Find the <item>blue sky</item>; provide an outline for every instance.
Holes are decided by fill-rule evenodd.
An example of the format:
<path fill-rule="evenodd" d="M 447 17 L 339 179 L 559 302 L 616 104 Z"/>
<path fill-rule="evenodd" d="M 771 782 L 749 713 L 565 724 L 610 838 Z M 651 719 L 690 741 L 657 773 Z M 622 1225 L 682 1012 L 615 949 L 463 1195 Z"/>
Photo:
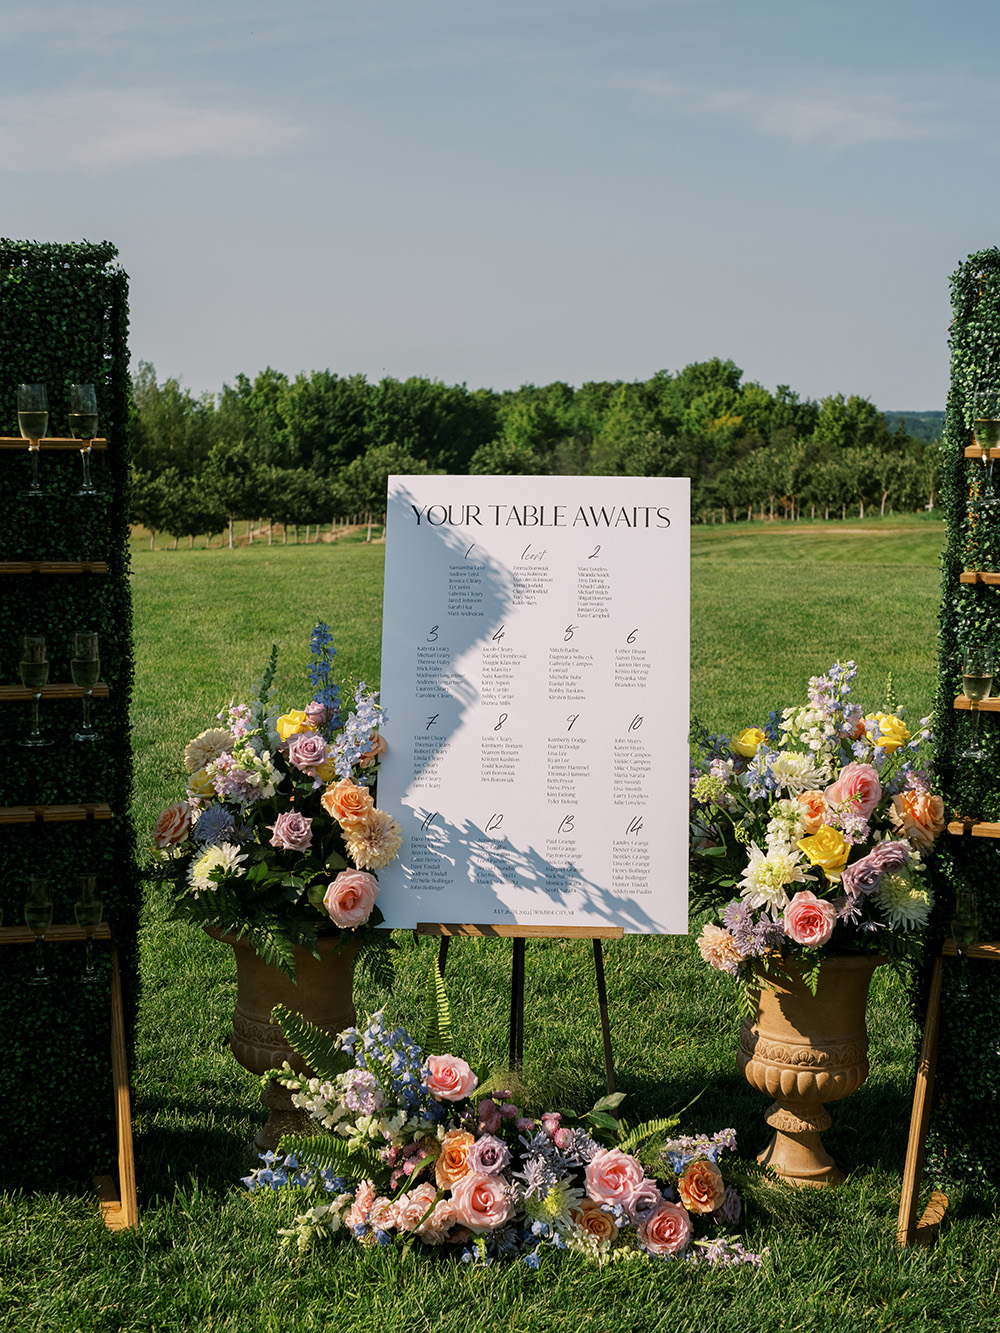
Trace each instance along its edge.
<path fill-rule="evenodd" d="M 948 277 L 971 252 L 1000 242 L 1000 82 L 996 79 L 1000 6 L 975 0 L 290 0 L 38 0 L 0 3 L 0 147 L 1 233 L 13 238 L 113 240 L 131 280 L 132 354 L 201 393 L 269 364 L 290 374 L 322 368 L 377 377 L 419 374 L 471 386 L 637 378 L 713 356 L 730 357 L 769 389 L 784 382 L 808 396 L 861 393 L 883 408 L 941 408 L 948 383 Z"/>

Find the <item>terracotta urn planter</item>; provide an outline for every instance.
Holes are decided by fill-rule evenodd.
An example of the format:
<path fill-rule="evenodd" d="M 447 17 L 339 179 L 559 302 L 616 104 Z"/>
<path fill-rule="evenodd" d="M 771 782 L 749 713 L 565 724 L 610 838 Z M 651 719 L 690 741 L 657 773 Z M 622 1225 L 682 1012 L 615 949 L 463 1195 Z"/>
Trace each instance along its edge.
<path fill-rule="evenodd" d="M 875 968 L 888 960 L 882 957 L 856 955 L 827 958 L 822 964 L 816 996 L 811 993 L 792 964 L 787 967 L 788 979 L 774 990 L 759 991 L 756 1019 L 742 1023 L 738 1061 L 749 1084 L 775 1099 L 765 1118 L 775 1133 L 758 1159 L 794 1185 L 824 1186 L 840 1182 L 845 1177 L 822 1144 L 821 1133 L 833 1123 L 824 1103 L 847 1097 L 859 1089 L 868 1076 L 868 1037 L 865 1020 L 869 987 Z"/>
<path fill-rule="evenodd" d="M 301 948 L 295 950 L 296 982 L 262 959 L 245 939 L 206 928 L 208 935 L 233 947 L 237 968 L 237 995 L 230 1046 L 238 1063 L 257 1076 L 288 1061 L 298 1073 L 313 1073 L 301 1058 L 286 1044 L 280 1028 L 269 1019 L 274 1005 L 283 1004 L 334 1036 L 357 1021 L 353 1000 L 353 980 L 357 945 L 351 942 L 335 953 L 338 937 L 320 938 L 320 960 Z M 312 1123 L 308 1113 L 291 1105 L 291 1092 L 273 1081 L 261 1094 L 261 1102 L 270 1112 L 268 1120 L 252 1141 L 257 1153 L 276 1150 L 282 1134 L 309 1133 Z"/>

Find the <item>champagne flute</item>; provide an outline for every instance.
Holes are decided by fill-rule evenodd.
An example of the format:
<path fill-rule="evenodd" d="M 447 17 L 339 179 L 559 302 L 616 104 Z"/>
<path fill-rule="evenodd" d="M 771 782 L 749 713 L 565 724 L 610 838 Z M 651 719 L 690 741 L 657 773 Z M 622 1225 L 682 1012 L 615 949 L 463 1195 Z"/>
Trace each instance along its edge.
<path fill-rule="evenodd" d="M 46 435 L 49 414 L 45 384 L 20 384 L 18 391 L 18 423 L 21 436 L 27 440 L 31 465 L 31 482 L 28 488 L 21 492 L 22 498 L 39 498 L 45 495 L 38 482 L 38 461 L 39 441 Z"/>
<path fill-rule="evenodd" d="M 41 733 L 39 727 L 39 703 L 42 688 L 47 684 L 49 675 L 49 663 L 46 652 L 45 637 L 37 635 L 24 635 L 22 643 L 22 658 L 18 666 L 23 686 L 33 692 L 32 705 L 32 728 L 30 734 L 17 742 L 22 747 L 42 747 L 54 743 Z"/>
<path fill-rule="evenodd" d="M 49 896 L 47 880 L 39 878 L 28 878 L 28 893 L 24 909 L 25 922 L 35 935 L 36 949 L 36 966 L 34 976 L 30 978 L 28 984 L 35 985 L 49 985 L 52 979 L 45 971 L 42 943 L 45 934 L 52 924 L 53 912 L 53 904 Z"/>
<path fill-rule="evenodd" d="M 73 739 L 78 742 L 93 742 L 100 738 L 91 725 L 90 711 L 92 692 L 99 678 L 100 670 L 98 635 L 94 632 L 76 632 L 73 636 L 73 655 L 70 662 L 70 673 L 74 685 L 88 692 L 83 697 L 83 724 L 81 730 L 74 734 Z"/>
<path fill-rule="evenodd" d="M 963 998 L 968 996 L 968 959 L 962 948 L 976 943 L 979 938 L 979 926 L 976 893 L 968 889 L 957 889 L 956 893 L 955 912 L 950 923 L 951 935 L 957 947 L 960 959 L 960 970 L 958 992 Z"/>
<path fill-rule="evenodd" d="M 98 418 L 95 388 L 91 385 L 69 385 L 69 410 L 68 417 L 71 436 L 81 441 L 81 454 L 83 470 L 83 482 L 81 488 L 75 493 L 77 497 L 93 496 L 101 494 L 92 483 L 90 475 L 90 457 L 92 441 L 96 435 Z"/>
<path fill-rule="evenodd" d="M 86 931 L 86 970 L 79 979 L 82 983 L 91 983 L 101 980 L 93 965 L 93 940 L 96 929 L 102 920 L 103 904 L 97 897 L 97 876 L 93 874 L 81 874 L 78 878 L 80 897 L 74 904 L 74 913 L 78 926 Z"/>
<path fill-rule="evenodd" d="M 994 672 L 993 654 L 989 648 L 979 646 L 965 650 L 962 667 L 963 690 L 970 703 L 972 713 L 973 731 L 972 742 L 969 748 L 962 754 L 961 758 L 978 761 L 986 756 L 979 743 L 979 732 L 980 702 L 990 696 Z"/>
<path fill-rule="evenodd" d="M 994 478 L 994 460 L 989 456 L 990 450 L 1000 445 L 1000 391 L 989 390 L 976 392 L 972 397 L 973 430 L 975 442 L 983 451 L 984 479 L 977 504 L 981 508 L 990 509 L 1000 506 L 1000 497 L 997 493 Z"/>

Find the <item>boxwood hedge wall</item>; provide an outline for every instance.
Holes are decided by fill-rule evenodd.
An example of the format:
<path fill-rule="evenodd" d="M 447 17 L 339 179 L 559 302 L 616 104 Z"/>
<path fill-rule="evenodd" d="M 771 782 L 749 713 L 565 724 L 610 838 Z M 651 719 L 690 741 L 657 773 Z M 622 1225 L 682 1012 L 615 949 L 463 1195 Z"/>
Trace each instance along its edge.
<path fill-rule="evenodd" d="M 1000 571 L 1000 514 L 978 506 L 984 464 L 964 458 L 965 447 L 973 443 L 971 394 L 1000 386 L 1000 249 L 973 254 L 952 278 L 951 373 L 942 459 L 941 498 L 947 520 L 940 625 L 939 687 L 936 705 L 938 768 L 948 817 L 958 814 L 975 820 L 1000 821 L 1000 713 L 981 713 L 980 739 L 987 758 L 979 763 L 961 759 L 971 737 L 970 713 L 955 710 L 952 703 L 961 690 L 961 655 L 963 648 L 986 642 L 1000 654 L 1000 587 L 959 582 L 962 570 Z M 942 1021 L 934 1108 L 928 1146 L 928 1171 L 938 1183 L 977 1178 L 1000 1184 L 1000 965 L 968 961 L 965 988 L 957 960 L 944 960 Z M 931 865 L 936 891 L 932 942 L 919 1001 L 924 1002 L 932 957 L 948 934 L 958 888 L 976 890 L 982 940 L 1000 940 L 1000 840 L 945 833 Z"/>
<path fill-rule="evenodd" d="M 0 701 L 0 807 L 108 802 L 114 815 L 111 821 L 0 823 L 0 898 L 5 926 L 22 924 L 26 879 L 33 874 L 48 877 L 56 922 L 73 922 L 77 874 L 95 872 L 122 963 L 129 1047 L 137 981 L 136 942 L 139 888 L 128 810 L 132 774 L 129 727 L 132 657 L 131 607 L 128 580 L 127 426 L 128 422 L 127 281 L 111 244 L 41 244 L 0 240 L 0 436 L 17 436 L 16 394 L 19 382 L 46 383 L 50 409 L 49 436 L 68 436 L 67 385 L 75 382 L 96 384 L 100 433 L 109 439 L 106 454 L 94 451 L 92 472 L 102 498 L 77 498 L 83 472 L 77 451 L 39 453 L 39 477 L 44 499 L 21 497 L 30 475 L 26 450 L 0 450 L 0 562 L 106 560 L 109 573 L 0 573 L 0 683 L 18 684 L 21 635 L 46 635 L 52 683 L 68 682 L 73 631 L 96 630 L 100 637 L 101 675 L 111 694 L 91 707 L 100 742 L 88 745 L 71 740 L 83 717 L 80 701 L 43 701 L 41 727 L 56 743 L 41 750 L 18 746 L 31 721 L 28 703 Z M 5 1037 L 5 1057 L 0 1063 L 0 1104 L 5 1135 L 5 1187 L 42 1188 L 114 1168 L 116 1143 L 109 1043 L 111 945 L 95 944 L 100 985 L 79 985 L 85 955 L 83 943 L 45 944 L 45 959 L 55 983 L 45 988 L 26 985 L 34 966 L 34 946 L 5 945 L 0 952 L 0 1027 Z"/>

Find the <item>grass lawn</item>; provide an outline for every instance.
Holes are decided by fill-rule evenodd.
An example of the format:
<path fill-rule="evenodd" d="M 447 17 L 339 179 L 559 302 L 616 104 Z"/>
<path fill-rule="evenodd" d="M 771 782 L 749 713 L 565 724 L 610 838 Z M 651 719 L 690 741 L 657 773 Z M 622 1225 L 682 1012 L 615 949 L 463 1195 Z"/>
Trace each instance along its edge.
<path fill-rule="evenodd" d="M 310 1330 L 314 1329 L 475 1330 L 781 1330 L 993 1329 L 1000 1311 L 995 1196 L 970 1190 L 955 1193 L 942 1239 L 934 1249 L 898 1252 L 894 1238 L 912 1086 L 914 1033 L 903 990 L 882 968 L 876 975 L 870 1012 L 872 1075 L 860 1093 L 835 1107 L 826 1145 L 851 1174 L 843 1187 L 824 1192 L 765 1189 L 749 1202 L 746 1245 L 771 1251 L 763 1271 L 710 1271 L 679 1264 L 630 1263 L 598 1271 L 571 1255 L 532 1274 L 524 1265 L 476 1270 L 442 1259 L 343 1243 L 302 1265 L 278 1256 L 274 1233 L 287 1200 L 246 1196 L 238 1182 L 248 1165 L 242 1150 L 260 1122 L 255 1082 L 236 1065 L 226 1047 L 236 986 L 229 952 L 186 926 L 168 922 L 163 899 L 149 896 L 142 929 L 142 998 L 133 1101 L 141 1226 L 130 1234 L 105 1234 L 92 1195 L 70 1188 L 50 1196 L 0 1197 L 0 1330 Z M 745 727 L 802 696 L 806 679 L 840 657 L 858 660 L 860 699 L 877 705 L 889 670 L 912 719 L 927 713 L 934 687 L 941 523 L 920 519 L 845 524 L 731 525 L 695 529 L 692 540 L 692 707 L 713 728 Z M 150 552 L 140 537 L 134 548 L 136 821 L 141 836 L 182 789 L 180 750 L 233 696 L 244 697 L 274 641 L 280 647 L 279 699 L 298 701 L 307 636 L 316 618 L 332 624 L 343 670 L 374 684 L 379 674 L 382 545 L 359 542 Z M 690 1132 L 735 1126 L 748 1157 L 764 1146 L 766 1101 L 742 1082 L 735 1065 L 737 1021 L 728 983 L 705 968 L 689 938 L 632 937 L 605 949 L 617 1071 L 630 1120 L 670 1113 L 698 1098 L 684 1118 Z M 588 944 L 539 940 L 528 945 L 526 1077 L 542 1098 L 581 1105 L 601 1092 L 602 1063 Z M 474 1064 L 500 1062 L 506 1047 L 505 993 L 510 951 L 497 941 L 457 943 L 448 962 L 457 1045 Z M 418 1032 L 430 941 L 416 947 L 403 935 L 394 994 L 358 993 L 359 1011 L 382 1005 Z"/>

